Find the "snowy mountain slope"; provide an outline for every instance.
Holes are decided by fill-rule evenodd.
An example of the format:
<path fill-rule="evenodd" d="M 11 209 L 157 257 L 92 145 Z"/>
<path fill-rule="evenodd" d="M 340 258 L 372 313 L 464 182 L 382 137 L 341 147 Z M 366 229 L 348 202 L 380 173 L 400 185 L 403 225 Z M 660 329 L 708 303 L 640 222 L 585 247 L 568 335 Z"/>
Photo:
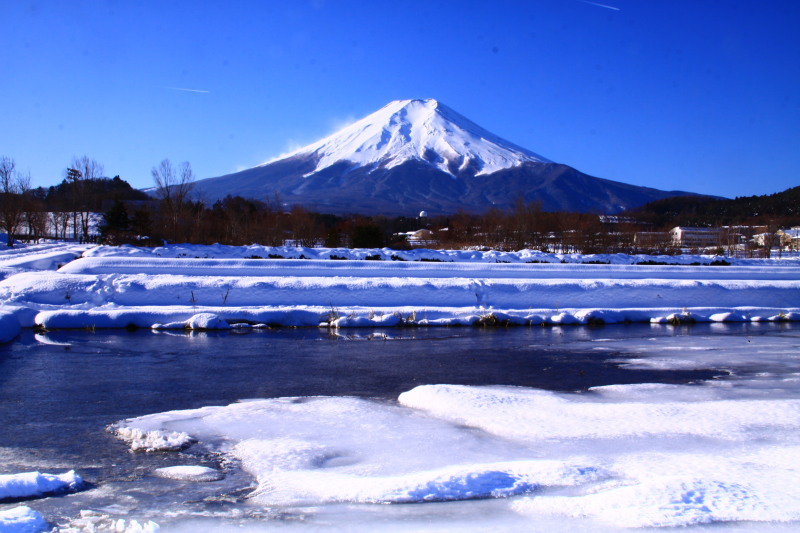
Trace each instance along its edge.
<path fill-rule="evenodd" d="M 277 194 L 287 205 L 300 205 L 316 211 L 338 214 L 352 213 L 396 215 L 414 215 L 422 209 L 436 215 L 461 211 L 479 213 L 492 208 L 511 209 L 521 196 L 526 202 L 539 202 L 544 210 L 614 213 L 658 199 L 690 193 L 640 187 L 586 175 L 566 165 L 556 163 L 494 135 L 436 100 L 398 100 L 332 135 L 281 158 L 247 170 L 197 182 L 196 189 L 203 200 L 212 201 L 229 195 L 271 200 Z"/>
<path fill-rule="evenodd" d="M 377 111 L 328 137 L 294 152 L 290 156 L 306 154 L 319 158 L 314 172 L 318 172 L 343 161 L 350 161 L 360 167 L 369 166 L 390 169 L 409 161 L 424 161 L 444 172 L 454 176 L 466 172 L 476 175 L 484 175 L 520 165 L 524 162 L 549 162 L 545 158 L 496 136 L 434 99 L 394 101 Z"/>

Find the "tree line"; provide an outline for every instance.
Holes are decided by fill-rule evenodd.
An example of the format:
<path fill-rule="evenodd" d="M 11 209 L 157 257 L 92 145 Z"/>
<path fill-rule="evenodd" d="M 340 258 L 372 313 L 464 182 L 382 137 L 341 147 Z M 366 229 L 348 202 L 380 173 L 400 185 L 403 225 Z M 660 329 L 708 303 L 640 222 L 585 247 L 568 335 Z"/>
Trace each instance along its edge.
<path fill-rule="evenodd" d="M 800 224 L 800 186 L 775 195 L 728 200 L 703 197 L 685 197 L 656 201 L 618 216 L 604 217 L 593 214 L 543 211 L 538 203 L 525 203 L 521 198 L 510 211 L 492 210 L 479 214 L 463 212 L 427 218 L 352 215 L 340 216 L 308 211 L 300 206 L 286 206 L 277 195 L 263 200 L 231 196 L 210 203 L 195 195 L 193 170 L 188 162 L 175 165 L 166 158 L 150 170 L 154 186 L 152 196 L 135 189 L 118 176 L 105 178 L 103 165 L 86 156 L 72 159 L 60 184 L 47 188 L 31 188 L 29 174 L 18 172 L 12 158 L 0 157 L 0 229 L 11 236 L 46 237 L 118 244 L 158 245 L 168 242 L 239 245 L 258 244 L 273 246 L 287 245 L 372 248 L 391 247 L 400 249 L 418 245 L 454 248 L 476 247 L 504 250 L 534 249 L 566 253 L 678 253 L 667 243 L 637 239 L 637 235 L 666 231 L 676 225 L 713 227 L 725 224 L 767 224 L 785 227 Z M 103 213 L 99 226 L 93 225 L 91 217 Z M 424 237 L 409 237 L 414 230 L 424 230 Z"/>

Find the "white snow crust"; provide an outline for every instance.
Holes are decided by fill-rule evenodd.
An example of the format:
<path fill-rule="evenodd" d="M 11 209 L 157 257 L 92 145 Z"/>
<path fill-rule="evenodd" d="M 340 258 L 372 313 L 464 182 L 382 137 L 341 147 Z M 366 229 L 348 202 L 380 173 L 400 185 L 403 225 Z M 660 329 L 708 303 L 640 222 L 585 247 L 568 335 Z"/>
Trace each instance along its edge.
<path fill-rule="evenodd" d="M 63 474 L 51 474 L 36 472 L 28 472 L 16 474 L 0 474 L 0 501 L 7 499 L 32 498 L 77 491 L 83 487 L 83 480 L 74 470 Z"/>
<path fill-rule="evenodd" d="M 10 509 L 0 510 L 0 532 L 5 533 L 39 533 L 48 530 L 48 524 L 39 513 L 26 506 L 19 506 Z"/>
<path fill-rule="evenodd" d="M 341 162 L 350 162 L 359 167 L 366 166 L 392 168 L 410 160 L 424 161 L 453 176 L 468 169 L 473 169 L 477 175 L 489 174 L 527 162 L 550 162 L 541 156 L 513 144 L 492 134 L 434 99 L 393 101 L 381 109 L 331 135 L 317 142 L 280 157 L 280 159 L 301 155 L 312 155 L 318 158 L 316 172 Z"/>

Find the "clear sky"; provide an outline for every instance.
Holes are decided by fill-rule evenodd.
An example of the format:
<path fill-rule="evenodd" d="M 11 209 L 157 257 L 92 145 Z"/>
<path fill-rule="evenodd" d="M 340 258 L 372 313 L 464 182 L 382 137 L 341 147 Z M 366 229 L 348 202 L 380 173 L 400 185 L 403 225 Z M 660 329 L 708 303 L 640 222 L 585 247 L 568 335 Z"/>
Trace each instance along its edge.
<path fill-rule="evenodd" d="M 435 98 L 502 138 L 595 176 L 664 189 L 678 189 L 730 197 L 774 193 L 800 184 L 800 0 L 539 0 L 367 1 L 332 0 L 248 1 L 46 1 L 0 0 L 0 154 L 14 158 L 19 169 L 30 172 L 34 186 L 58 184 L 73 156 L 87 155 L 102 163 L 108 176 L 119 175 L 138 188 L 153 185 L 149 170 L 161 160 L 190 161 L 199 180 L 255 166 L 289 150 L 314 141 L 396 99 Z"/>

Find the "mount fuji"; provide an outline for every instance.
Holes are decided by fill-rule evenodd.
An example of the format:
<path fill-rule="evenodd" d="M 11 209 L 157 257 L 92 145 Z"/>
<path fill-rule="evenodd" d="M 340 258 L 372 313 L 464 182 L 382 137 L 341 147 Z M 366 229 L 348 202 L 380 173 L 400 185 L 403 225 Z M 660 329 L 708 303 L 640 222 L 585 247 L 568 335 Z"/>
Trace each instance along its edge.
<path fill-rule="evenodd" d="M 317 212 L 336 214 L 374 214 L 415 216 L 422 209 L 432 215 L 465 212 L 480 213 L 492 208 L 511 209 L 521 197 L 526 202 L 538 202 L 545 211 L 615 213 L 662 198 L 692 193 L 657 190 L 589 176 L 563 164 L 556 163 L 494 135 L 438 101 L 427 99 L 394 101 L 366 117 L 319 141 L 256 167 L 223 176 L 201 180 L 195 183 L 195 189 L 205 200 L 215 200 L 230 195 L 267 200 L 277 196 L 288 205 L 299 205 Z"/>

